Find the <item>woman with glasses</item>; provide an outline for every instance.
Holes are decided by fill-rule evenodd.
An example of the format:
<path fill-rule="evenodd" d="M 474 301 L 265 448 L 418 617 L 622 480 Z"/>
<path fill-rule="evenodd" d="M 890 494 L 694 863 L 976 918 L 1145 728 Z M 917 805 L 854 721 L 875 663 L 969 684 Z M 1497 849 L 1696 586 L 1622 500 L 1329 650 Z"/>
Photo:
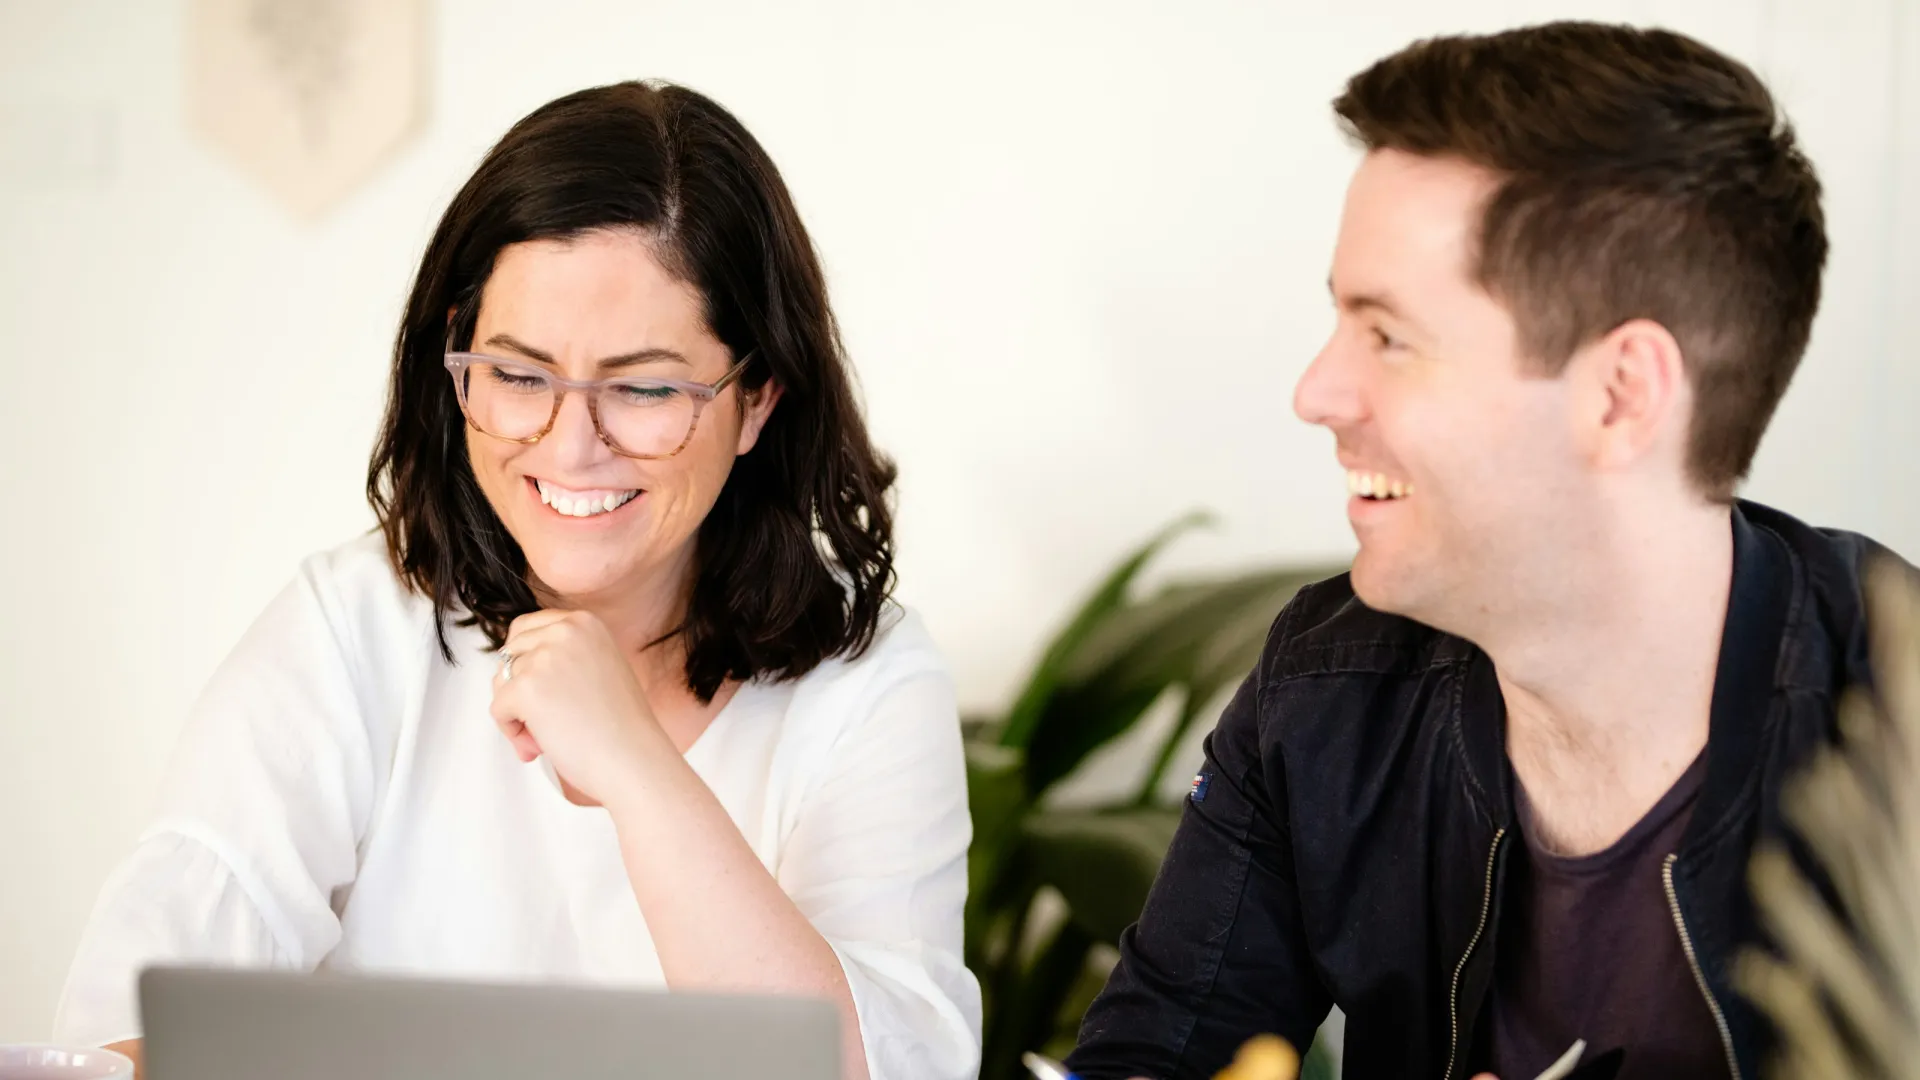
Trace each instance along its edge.
<path fill-rule="evenodd" d="M 218 671 L 190 717 L 155 823 L 108 885 L 85 935 L 60 1008 L 60 1039 L 139 1046 L 133 982 L 144 964 L 190 962 L 805 994 L 840 1005 L 849 1077 L 964 1078 L 977 1068 L 980 995 L 960 956 L 969 822 L 954 689 L 922 624 L 892 604 L 891 465 L 868 441 L 812 244 L 770 159 L 736 119 L 707 98 L 671 85 L 629 83 L 575 93 L 536 110 L 505 135 L 454 199 L 425 251 L 396 344 L 388 409 L 368 473 L 377 533 L 309 560 Z"/>

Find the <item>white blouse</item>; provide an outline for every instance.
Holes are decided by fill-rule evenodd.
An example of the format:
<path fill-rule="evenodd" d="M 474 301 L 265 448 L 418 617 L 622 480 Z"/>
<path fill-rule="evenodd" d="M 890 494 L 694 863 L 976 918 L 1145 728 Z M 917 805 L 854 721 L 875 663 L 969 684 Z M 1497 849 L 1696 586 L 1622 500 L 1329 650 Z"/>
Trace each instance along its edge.
<path fill-rule="evenodd" d="M 159 817 L 109 881 L 86 929 L 57 1014 L 58 1040 L 95 1045 L 138 1036 L 135 976 L 150 962 L 207 962 L 298 969 L 324 968 L 465 978 L 658 987 L 665 984 L 655 948 L 629 886 L 609 815 L 569 804 L 538 767 L 521 764 L 488 715 L 495 660 L 478 630 L 448 627 L 456 664 L 440 655 L 431 605 L 401 586 L 377 534 L 309 559 L 218 670 L 192 711 L 164 784 Z M 955 692 L 938 651 L 916 616 L 891 608 L 883 632 L 858 660 L 832 659 L 797 681 L 743 685 L 685 755 L 772 875 L 836 952 L 847 974 L 874 1080 L 973 1077 L 981 1038 L 980 989 L 961 959 L 969 820 Z"/>

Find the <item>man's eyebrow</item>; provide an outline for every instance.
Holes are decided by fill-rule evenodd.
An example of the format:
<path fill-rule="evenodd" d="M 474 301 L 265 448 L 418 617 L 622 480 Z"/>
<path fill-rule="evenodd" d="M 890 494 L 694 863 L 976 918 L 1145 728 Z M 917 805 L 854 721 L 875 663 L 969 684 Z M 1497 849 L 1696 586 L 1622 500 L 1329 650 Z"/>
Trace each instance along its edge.
<path fill-rule="evenodd" d="M 1353 312 L 1377 311 L 1402 320 L 1408 318 L 1390 295 L 1383 293 L 1350 293 L 1343 296 L 1335 289 L 1331 278 L 1328 279 L 1328 289 L 1338 307 Z"/>

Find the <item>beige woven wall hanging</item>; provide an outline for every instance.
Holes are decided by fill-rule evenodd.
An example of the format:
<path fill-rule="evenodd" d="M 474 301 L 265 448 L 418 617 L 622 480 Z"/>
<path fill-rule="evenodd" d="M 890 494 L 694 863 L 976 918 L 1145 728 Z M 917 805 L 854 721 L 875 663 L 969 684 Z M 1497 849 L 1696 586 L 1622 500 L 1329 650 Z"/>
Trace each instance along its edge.
<path fill-rule="evenodd" d="M 224 156 L 296 214 L 310 218 L 327 209 L 370 176 L 376 167 L 415 131 L 425 107 L 426 0 L 193 0 L 189 14 L 187 56 L 187 106 L 191 127 Z"/>

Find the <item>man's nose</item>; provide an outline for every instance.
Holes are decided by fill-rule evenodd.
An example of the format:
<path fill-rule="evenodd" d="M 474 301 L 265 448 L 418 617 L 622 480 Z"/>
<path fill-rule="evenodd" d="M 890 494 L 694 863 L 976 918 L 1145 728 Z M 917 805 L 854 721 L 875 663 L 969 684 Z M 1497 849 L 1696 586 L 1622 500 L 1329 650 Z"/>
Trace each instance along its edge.
<path fill-rule="evenodd" d="M 1359 362 L 1350 345 L 1337 330 L 1311 362 L 1297 384 L 1293 400 L 1295 414 L 1308 423 L 1335 429 L 1353 425 L 1365 416 L 1365 403 Z"/>

